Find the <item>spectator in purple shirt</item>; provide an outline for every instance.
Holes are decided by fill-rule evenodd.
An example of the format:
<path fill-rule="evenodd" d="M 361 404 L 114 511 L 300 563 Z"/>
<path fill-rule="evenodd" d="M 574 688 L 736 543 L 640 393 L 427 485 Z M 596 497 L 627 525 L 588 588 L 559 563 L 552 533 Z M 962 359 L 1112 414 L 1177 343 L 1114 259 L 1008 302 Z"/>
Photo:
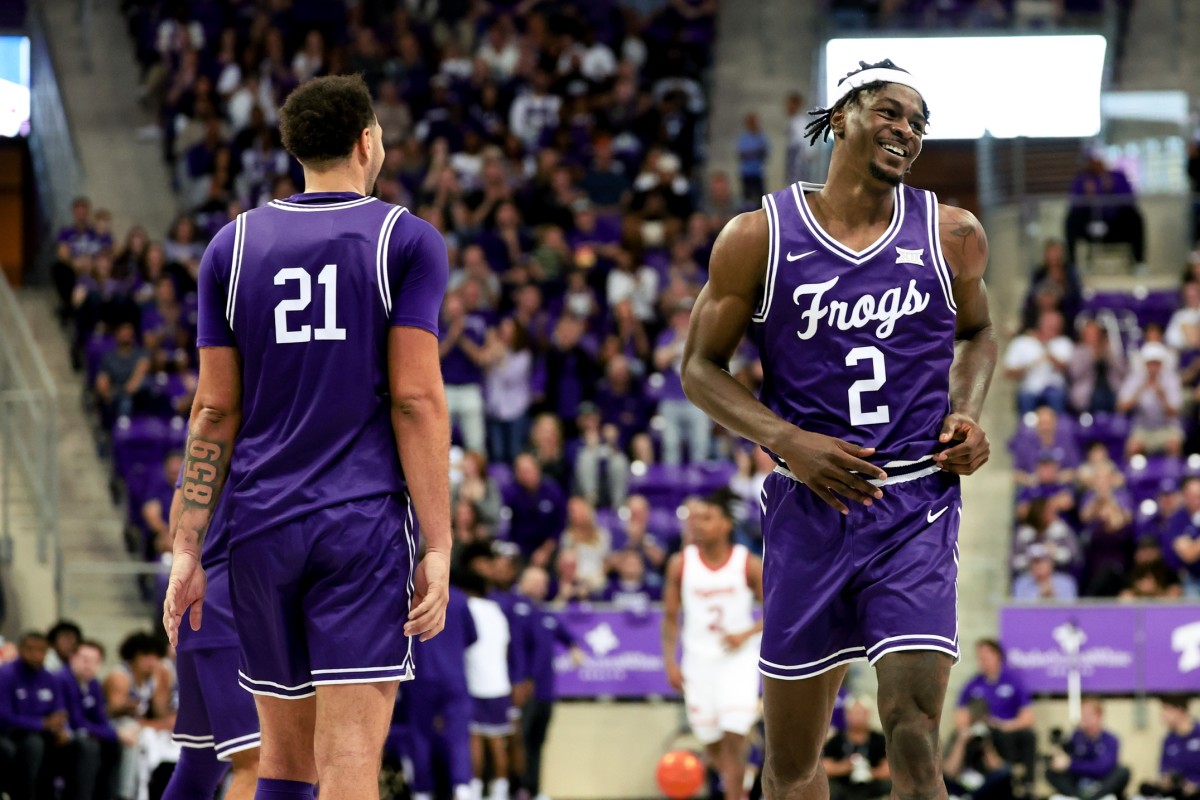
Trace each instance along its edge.
<path fill-rule="evenodd" d="M 1182 492 L 1183 498 L 1183 506 L 1172 518 L 1168 525 L 1163 550 L 1168 564 L 1179 569 L 1185 596 L 1192 597 L 1200 597 L 1200 478 L 1192 476 L 1185 481 Z"/>
<path fill-rule="evenodd" d="M 65 320 L 70 314 L 70 297 L 76 281 L 77 270 L 74 265 L 77 258 L 94 256 L 98 249 L 98 238 L 91 222 L 91 206 L 87 197 L 76 197 L 72 204 L 72 224 L 61 229 L 58 234 L 55 254 L 56 258 L 51 270 L 53 280 L 60 299 L 60 316 Z"/>
<path fill-rule="evenodd" d="M 54 780 L 57 775 L 65 781 L 64 800 L 87 800 L 91 788 L 80 784 L 81 749 L 73 735 L 61 680 L 43 667 L 50 643 L 41 633 L 28 632 L 18 642 L 18 659 L 0 667 L 0 736 L 9 742 L 16 755 L 9 773 L 6 777 L 8 794 L 15 800 L 33 800 L 38 797 L 52 797 Z"/>
<path fill-rule="evenodd" d="M 1085 165 L 1075 177 L 1070 188 L 1071 201 L 1065 227 L 1067 243 L 1068 258 L 1074 255 L 1077 242 L 1084 239 L 1096 242 L 1129 243 L 1135 263 L 1141 264 L 1144 260 L 1144 220 L 1136 205 L 1133 188 L 1123 171 L 1109 168 L 1100 152 L 1093 152 L 1088 155 Z"/>
<path fill-rule="evenodd" d="M 622 549 L 614 558 L 616 573 L 609 581 L 603 592 L 603 600 L 620 609 L 632 611 L 640 614 L 648 611 L 652 603 L 661 600 L 661 587 L 653 584 L 647 580 L 645 563 L 640 552 L 634 549 Z"/>
<path fill-rule="evenodd" d="M 1072 431 L 1060 420 L 1060 416 L 1051 406 L 1043 405 L 1036 410 L 1036 418 L 1033 426 L 1023 425 L 1014 436 L 1010 444 L 1018 486 L 1031 485 L 1035 479 L 1034 474 L 1041 459 L 1048 454 L 1059 464 L 1059 481 L 1065 483 L 1071 480 L 1074 471 L 1080 464 L 1080 455 Z"/>
<path fill-rule="evenodd" d="M 1098 696 L 1088 696 L 1082 699 L 1079 727 L 1068 741 L 1059 743 L 1053 752 L 1046 773 L 1046 779 L 1060 794 L 1080 800 L 1095 800 L 1102 798 L 1121 797 L 1130 779 L 1130 770 L 1118 764 L 1119 740 L 1103 727 L 1103 703 Z"/>
<path fill-rule="evenodd" d="M 121 750 L 116 731 L 107 715 L 104 693 L 98 677 L 106 655 L 103 646 L 94 641 L 84 640 L 78 646 L 70 660 L 69 670 L 64 670 L 59 676 L 64 688 L 70 723 L 81 748 L 80 783 L 84 786 L 95 786 L 94 800 L 107 800 L 115 796 Z"/>
<path fill-rule="evenodd" d="M 976 644 L 976 654 L 979 671 L 962 689 L 956 711 L 956 726 L 965 730 L 970 724 L 968 707 L 972 700 L 986 701 L 989 713 L 988 724 L 992 741 L 998 753 L 1008 762 L 1025 766 L 1024 778 L 1031 796 L 1036 767 L 1037 747 L 1032 700 L 1019 675 L 1006 668 L 1003 649 L 997 641 L 990 639 L 980 639 Z"/>
<path fill-rule="evenodd" d="M 1195 800 L 1200 797 L 1200 724 L 1189 712 L 1190 695 L 1176 694 L 1161 696 L 1161 719 L 1168 732 L 1163 741 L 1159 774 L 1157 778 L 1140 786 L 1138 794 L 1144 797 L 1172 798 L 1176 800 Z"/>
<path fill-rule="evenodd" d="M 555 482 L 544 477 L 536 459 L 528 453 L 517 456 L 514 466 L 514 483 L 504 490 L 504 504 L 510 511 L 509 539 L 519 547 L 523 558 L 536 565 L 546 567 L 558 546 L 558 535 L 564 529 L 566 521 L 566 499 L 561 489 Z"/>
<path fill-rule="evenodd" d="M 485 426 L 483 389 L 483 368 L 486 362 L 485 346 L 489 332 L 486 318 L 482 314 L 468 313 L 462 299 L 457 292 L 447 295 L 442 313 L 439 349 L 448 407 L 452 424 L 458 426 L 464 446 L 469 450 L 481 452 L 485 450 Z"/>
<path fill-rule="evenodd" d="M 524 788 L 531 796 L 540 797 L 541 757 L 556 697 L 554 660 L 556 645 L 567 648 L 576 667 L 584 661 L 584 654 L 573 637 L 544 606 L 549 592 L 550 582 L 546 570 L 536 566 L 528 566 L 522 573 L 516 590 L 520 598 L 518 612 L 523 612 L 529 616 L 529 635 L 526 641 L 526 661 L 529 678 L 533 683 L 532 692 L 522 709 L 521 724 L 526 758 Z"/>
<path fill-rule="evenodd" d="M 607 362 L 604 379 L 597 386 L 595 402 L 600 410 L 602 422 L 607 425 L 616 425 L 622 449 L 628 448 L 633 436 L 646 430 L 654 406 L 647 399 L 630 367 L 630 361 L 624 354 L 616 353 Z"/>

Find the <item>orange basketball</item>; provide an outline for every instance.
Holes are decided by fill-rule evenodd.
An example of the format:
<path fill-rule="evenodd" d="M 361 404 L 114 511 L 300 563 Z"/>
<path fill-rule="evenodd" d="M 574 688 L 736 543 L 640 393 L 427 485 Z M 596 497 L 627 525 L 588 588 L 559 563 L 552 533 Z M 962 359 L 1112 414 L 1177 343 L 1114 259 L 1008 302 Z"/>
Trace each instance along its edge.
<path fill-rule="evenodd" d="M 685 750 L 676 750 L 664 754 L 657 765 L 656 777 L 659 788 L 667 797 L 676 800 L 693 797 L 701 787 L 705 778 L 705 770 L 701 759 L 693 752 Z"/>

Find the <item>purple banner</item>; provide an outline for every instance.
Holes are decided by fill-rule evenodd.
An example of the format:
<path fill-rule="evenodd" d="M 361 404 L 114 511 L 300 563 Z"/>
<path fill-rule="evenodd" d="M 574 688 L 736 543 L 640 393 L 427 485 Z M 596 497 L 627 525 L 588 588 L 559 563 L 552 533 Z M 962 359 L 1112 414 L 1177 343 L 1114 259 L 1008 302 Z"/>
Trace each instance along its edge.
<path fill-rule="evenodd" d="M 1200 605 L 1160 606 L 1144 609 L 1146 682 L 1148 691 L 1196 691 L 1200 684 Z"/>
<path fill-rule="evenodd" d="M 1191 690 L 1200 685 L 1200 605 L 1189 604 L 1103 605 L 1063 606 L 1011 606 L 1001 609 L 1000 634 L 1011 667 L 1021 673 L 1029 690 L 1035 693 L 1066 693 L 1068 672 L 1078 668 L 1084 692 L 1124 693 Z"/>
<path fill-rule="evenodd" d="M 555 664 L 557 693 L 562 698 L 637 697 L 652 695 L 679 697 L 666 681 L 661 650 L 661 610 L 654 608 L 645 613 L 578 607 L 564 610 L 557 615 L 560 623 L 574 635 L 585 655 L 583 664 L 577 667 L 564 649 L 556 653 Z"/>

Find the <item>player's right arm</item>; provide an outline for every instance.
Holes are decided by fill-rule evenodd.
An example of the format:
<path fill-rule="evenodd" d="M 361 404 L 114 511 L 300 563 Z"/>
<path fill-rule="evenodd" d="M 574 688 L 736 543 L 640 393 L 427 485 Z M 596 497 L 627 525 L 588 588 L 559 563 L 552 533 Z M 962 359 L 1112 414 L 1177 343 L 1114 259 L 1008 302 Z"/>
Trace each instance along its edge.
<path fill-rule="evenodd" d="M 874 453 L 874 448 L 862 448 L 839 439 L 803 430 L 779 418 L 729 373 L 729 363 L 748 328 L 765 279 L 768 254 L 769 227 L 764 210 L 738 214 L 722 231 L 715 243 L 709 266 L 709 279 L 694 305 L 681 372 L 683 387 L 689 400 L 728 430 L 761 445 L 780 456 L 797 477 L 827 503 L 844 514 L 848 508 L 834 493 L 868 506 L 883 494 L 862 476 L 885 478 L 883 470 L 863 460 Z"/>
<path fill-rule="evenodd" d="M 449 470 L 450 426 L 440 362 L 438 334 L 438 313 L 444 298 L 449 273 L 445 242 L 431 225 L 410 215 L 402 215 L 404 224 L 416 228 L 405 238 L 404 253 L 394 255 L 403 263 L 392 291 L 397 303 L 392 310 L 387 352 L 392 424 L 398 453 L 426 548 L 415 575 L 413 604 L 404 633 L 425 641 L 437 635 L 445 627 L 451 545 Z"/>
<path fill-rule="evenodd" d="M 669 684 L 678 691 L 683 690 L 683 678 L 677 659 L 677 654 L 679 643 L 679 622 L 681 610 L 682 574 L 682 553 L 676 553 L 669 559 L 666 570 L 663 597 L 663 617 L 661 635 L 664 664 Z"/>

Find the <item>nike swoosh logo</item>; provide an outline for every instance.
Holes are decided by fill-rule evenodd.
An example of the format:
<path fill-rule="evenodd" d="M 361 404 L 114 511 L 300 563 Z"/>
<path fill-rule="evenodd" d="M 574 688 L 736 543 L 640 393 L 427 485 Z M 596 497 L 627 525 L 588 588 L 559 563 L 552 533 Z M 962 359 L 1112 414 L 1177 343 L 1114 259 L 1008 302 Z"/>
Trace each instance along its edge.
<path fill-rule="evenodd" d="M 938 519 L 948 510 L 949 506 L 947 506 L 942 508 L 942 509 L 935 513 L 931 509 L 927 514 L 927 523 L 933 523 Z"/>
<path fill-rule="evenodd" d="M 798 254 L 794 254 L 789 252 L 786 257 L 789 262 L 797 261 L 813 254 L 817 252 L 817 250 L 812 250 L 804 253 Z"/>

